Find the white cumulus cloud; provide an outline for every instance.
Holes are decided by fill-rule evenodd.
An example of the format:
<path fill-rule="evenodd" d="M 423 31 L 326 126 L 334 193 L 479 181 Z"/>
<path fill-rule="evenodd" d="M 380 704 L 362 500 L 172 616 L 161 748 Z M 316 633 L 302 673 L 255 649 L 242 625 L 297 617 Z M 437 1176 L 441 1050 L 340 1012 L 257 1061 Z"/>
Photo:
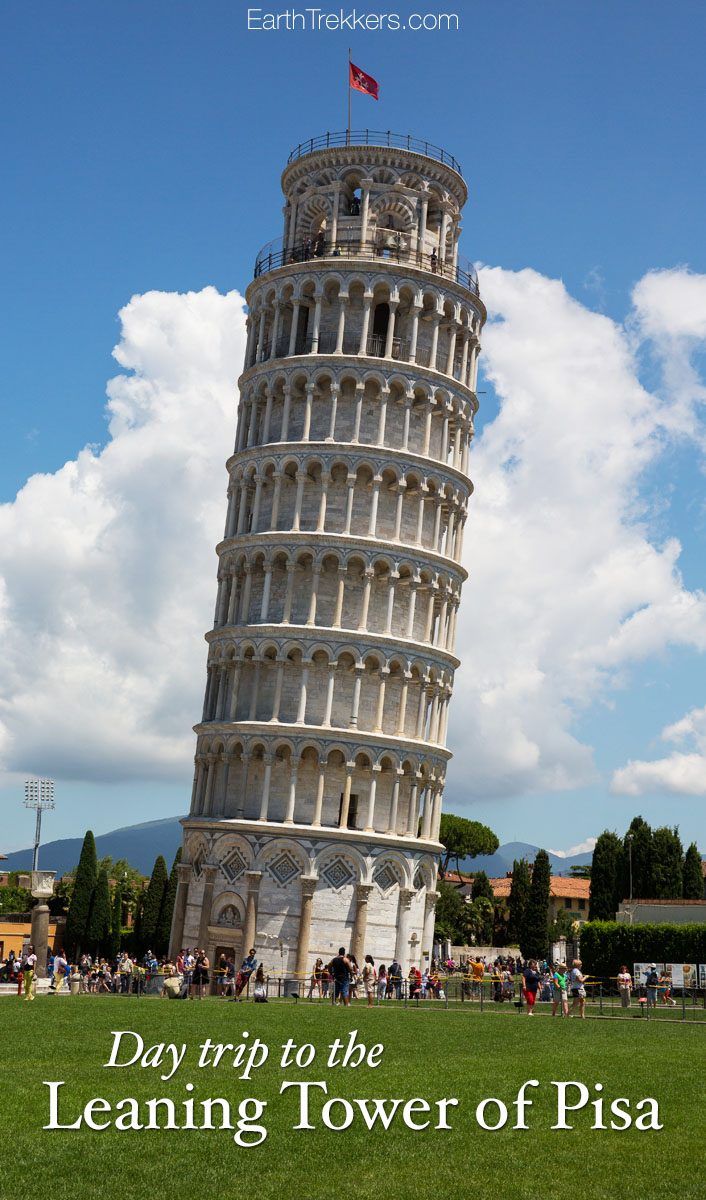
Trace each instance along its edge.
<path fill-rule="evenodd" d="M 530 270 L 512 272 L 494 268 L 481 271 L 482 293 L 492 315 L 483 337 L 485 371 L 500 399 L 500 412 L 477 440 L 470 468 L 476 484 L 467 526 L 464 559 L 471 576 L 464 595 L 458 652 L 462 660 L 451 711 L 450 742 L 457 754 L 448 775 L 453 793 L 471 798 L 515 794 L 537 789 L 556 790 L 589 784 L 596 776 L 592 750 L 573 733 L 575 717 L 597 701 L 607 699 L 633 665 L 673 644 L 706 649 L 706 596 L 686 589 L 678 572 L 679 544 L 674 538 L 660 544 L 651 537 L 651 514 L 639 491 L 644 472 L 664 451 L 673 400 L 650 392 L 640 383 L 636 325 L 648 339 L 647 313 L 653 311 L 638 284 L 639 322 L 633 312 L 624 326 L 581 305 L 557 282 Z M 685 273 L 687 287 L 695 278 Z"/>
<path fill-rule="evenodd" d="M 686 747 L 658 760 L 632 760 L 613 774 L 611 789 L 618 794 L 636 796 L 657 792 L 694 796 L 706 795 L 706 707 L 693 709 L 678 721 L 665 727 L 661 733 L 662 740 Z"/>
<path fill-rule="evenodd" d="M 100 452 L 88 446 L 56 473 L 32 476 L 11 504 L 0 506 L 0 637 L 3 647 L 0 674 L 0 749 L 5 770 L 43 772 L 67 779 L 180 778 L 194 750 L 190 727 L 198 717 L 205 673 L 204 631 L 209 625 L 215 598 L 216 560 L 212 549 L 224 524 L 226 479 L 224 463 L 234 441 L 235 381 L 241 370 L 244 347 L 244 301 L 235 291 L 225 296 L 208 287 L 201 292 L 182 295 L 153 292 L 134 297 L 121 311 L 122 337 L 114 355 L 125 371 L 108 384 L 109 440 Z"/>
<path fill-rule="evenodd" d="M 492 316 L 484 336 L 484 366 L 500 400 L 500 411 L 479 436 L 471 461 L 475 486 L 465 540 L 466 584 L 459 627 L 460 658 L 449 741 L 457 756 L 449 773 L 450 797 L 472 799 L 582 786 L 596 776 L 592 749 L 576 735 L 576 717 L 624 683 L 631 665 L 676 644 L 706 649 L 706 600 L 680 580 L 678 541 L 656 542 L 640 491 L 643 472 L 657 460 L 672 435 L 699 437 L 695 388 L 649 392 L 640 382 L 640 355 L 652 337 L 659 286 L 693 288 L 701 278 L 684 271 L 640 282 L 625 326 L 580 305 L 561 284 L 530 270 L 515 272 L 483 269 L 481 287 Z M 115 356 L 122 370 L 108 385 L 109 436 L 104 449 L 86 447 L 57 473 L 31 477 L 14 502 L 0 507 L 0 756 L 5 772 L 43 771 L 67 780 L 184 779 L 195 746 L 191 726 L 200 716 L 207 656 L 202 634 L 211 624 L 216 591 L 214 547 L 225 521 L 225 462 L 235 433 L 235 382 L 243 366 L 244 316 L 242 296 L 209 288 L 185 295 L 152 292 L 132 299 L 120 313 L 122 332 Z M 701 335 L 696 321 L 693 335 L 669 334 L 682 367 Z"/>
<path fill-rule="evenodd" d="M 597 838 L 592 836 L 587 838 L 583 841 L 565 851 L 555 849 L 548 852 L 560 858 L 569 858 L 580 854 L 592 852 L 596 844 Z"/>

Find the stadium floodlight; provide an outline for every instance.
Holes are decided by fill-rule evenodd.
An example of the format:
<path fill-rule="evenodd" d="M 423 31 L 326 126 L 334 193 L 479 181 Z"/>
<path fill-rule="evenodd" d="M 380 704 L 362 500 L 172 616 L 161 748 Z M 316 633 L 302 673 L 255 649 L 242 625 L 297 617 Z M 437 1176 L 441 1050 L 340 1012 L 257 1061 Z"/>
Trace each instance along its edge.
<path fill-rule="evenodd" d="M 42 811 L 55 809 L 54 792 L 54 781 L 50 779 L 42 779 L 32 778 L 25 781 L 25 792 L 24 807 L 36 810 L 35 840 L 34 845 L 32 871 L 36 873 L 38 865 L 38 855 L 41 836 L 41 825 Z"/>

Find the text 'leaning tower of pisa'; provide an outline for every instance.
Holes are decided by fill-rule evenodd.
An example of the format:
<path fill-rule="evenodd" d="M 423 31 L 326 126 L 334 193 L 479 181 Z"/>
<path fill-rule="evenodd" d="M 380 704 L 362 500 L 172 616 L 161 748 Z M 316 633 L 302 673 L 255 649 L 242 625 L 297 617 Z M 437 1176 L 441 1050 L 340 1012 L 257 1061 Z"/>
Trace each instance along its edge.
<path fill-rule="evenodd" d="M 441 804 L 447 762 L 446 733 L 455 667 L 455 631 L 464 570 L 460 564 L 467 505 L 472 488 L 468 475 L 480 331 L 486 316 L 473 268 L 459 256 L 460 213 L 468 194 L 458 163 L 443 150 L 412 137 L 367 133 L 327 134 L 295 148 L 283 173 L 284 235 L 261 250 L 248 291 L 248 337 L 234 454 L 229 458 L 226 534 L 218 546 L 218 592 L 213 630 L 209 631 L 206 698 L 197 732 L 196 767 L 173 923 L 171 951 L 199 944 L 213 960 L 222 950 L 239 960 L 253 945 L 265 963 L 305 975 L 319 956 L 327 962 L 343 944 L 357 955 L 423 966 L 429 961 L 433 935 Z"/>

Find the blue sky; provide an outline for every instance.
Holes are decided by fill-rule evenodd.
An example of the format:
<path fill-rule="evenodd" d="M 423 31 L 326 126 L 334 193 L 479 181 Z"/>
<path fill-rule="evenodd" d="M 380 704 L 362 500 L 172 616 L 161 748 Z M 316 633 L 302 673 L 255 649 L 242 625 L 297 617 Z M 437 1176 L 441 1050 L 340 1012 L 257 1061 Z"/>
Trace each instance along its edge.
<path fill-rule="evenodd" d="M 85 445 L 106 443 L 105 386 L 118 369 L 110 353 L 121 335 L 118 312 L 136 293 L 246 289 L 257 249 L 281 231 L 279 172 L 296 142 L 346 123 L 346 53 L 381 82 L 380 103 L 354 96 L 353 125 L 413 133 L 439 143 L 460 159 L 470 190 L 461 249 L 476 261 L 516 272 L 528 267 L 563 284 L 580 303 L 621 323 L 631 311 L 630 290 L 648 271 L 686 266 L 704 273 L 703 198 L 705 191 L 703 53 L 706 19 L 701 4 L 639 2 L 458 4 L 460 31 L 428 33 L 247 33 L 245 3 L 147 3 L 12 6 L 4 13 L 0 89 L 5 186 L 0 192 L 0 233 L 5 282 L 0 299 L 4 348 L 1 382 L 0 501 L 10 502 L 31 474 L 57 471 Z M 704 704 L 703 657 L 691 645 L 668 646 L 627 669 L 609 699 L 597 697 L 576 715 L 572 733 L 593 750 L 597 774 L 589 784 L 556 791 L 537 786 L 472 806 L 500 835 L 568 849 L 608 826 L 623 829 L 636 810 L 658 823 L 679 821 L 684 838 L 706 844 L 703 796 L 654 793 L 618 798 L 609 791 L 610 774 L 631 758 L 649 761 L 666 753 L 659 731 Z M 640 480 L 641 501 L 650 511 L 648 540 L 680 539 L 679 567 L 686 589 L 703 589 L 706 542 L 702 462 L 692 440 L 676 438 Z M 188 771 L 181 780 L 58 781 L 58 812 L 45 822 L 47 836 L 103 829 L 184 810 L 189 786 Z M 25 757 L 1 787 L 8 847 L 27 843 L 31 825 L 21 807 L 16 777 L 35 768 Z M 485 382 L 479 433 L 498 415 L 492 386 Z M 456 801 L 464 795 L 464 776 L 450 777 L 449 795 Z M 395 4 L 401 14 L 455 6 Z M 645 354 L 644 379 L 654 369 Z"/>

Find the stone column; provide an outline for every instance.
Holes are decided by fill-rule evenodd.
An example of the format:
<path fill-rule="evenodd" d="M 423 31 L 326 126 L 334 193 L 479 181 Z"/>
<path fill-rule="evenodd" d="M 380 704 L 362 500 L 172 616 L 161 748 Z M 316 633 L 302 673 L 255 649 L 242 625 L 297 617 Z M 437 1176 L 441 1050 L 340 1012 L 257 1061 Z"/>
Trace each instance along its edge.
<path fill-rule="evenodd" d="M 358 443 L 360 438 L 360 431 L 362 416 L 362 412 L 364 392 L 364 382 L 358 382 L 355 386 L 356 404 L 353 434 L 351 439 L 353 443 Z"/>
<path fill-rule="evenodd" d="M 327 691 L 326 696 L 324 717 L 322 723 L 323 727 L 330 727 L 331 723 L 336 671 L 336 663 L 334 662 L 328 665 Z"/>
<path fill-rule="evenodd" d="M 246 955 L 255 944 L 258 894 L 262 876 L 262 871 L 246 871 L 245 875 L 248 885 L 245 920 L 243 930 L 243 954 Z"/>
<path fill-rule="evenodd" d="M 397 308 L 400 301 L 391 299 L 389 302 L 389 316 L 384 355 L 385 359 L 390 359 L 392 356 Z"/>
<path fill-rule="evenodd" d="M 183 948 L 183 934 L 189 886 L 192 868 L 190 863 L 180 863 L 176 866 L 178 879 L 172 922 L 169 949 L 169 959 L 174 962 L 177 956 Z"/>
<path fill-rule="evenodd" d="M 396 736 L 404 736 L 405 730 L 407 702 L 408 694 L 409 682 L 411 678 L 411 672 L 405 671 L 403 677 L 400 701 L 397 723 L 397 727 L 395 733 Z"/>
<path fill-rule="evenodd" d="M 314 354 L 318 353 L 321 318 L 322 296 L 320 292 L 315 297 L 315 306 L 312 333 L 311 348 L 310 353 Z M 305 436 L 304 440 L 308 440 Z"/>
<path fill-rule="evenodd" d="M 395 957 L 402 967 L 403 979 L 407 975 L 409 967 L 409 931 L 409 921 L 411 904 L 416 892 L 412 889 L 400 887 L 397 923 L 397 930 L 395 946 Z"/>
<path fill-rule="evenodd" d="M 302 983 L 306 982 L 312 912 L 313 898 L 318 878 L 311 876 L 300 876 L 301 888 L 301 903 L 299 928 L 296 957 L 295 974 Z"/>
<path fill-rule="evenodd" d="M 275 397 L 270 385 L 268 383 L 268 388 L 264 395 L 267 396 L 267 402 L 265 402 L 265 414 L 264 423 L 262 429 L 262 435 L 263 445 L 269 442 L 270 438 L 270 427 L 273 422 L 273 402 Z"/>
<path fill-rule="evenodd" d="M 288 440 L 289 425 L 289 421 L 291 405 L 291 386 L 286 382 L 283 388 L 283 412 L 281 428 L 279 439 L 280 443 Z"/>
<path fill-rule="evenodd" d="M 208 938 L 208 928 L 210 920 L 215 880 L 218 873 L 218 867 L 214 865 L 205 865 L 204 870 L 204 888 L 199 929 L 199 948 L 206 949 Z"/>
<path fill-rule="evenodd" d="M 267 623 L 269 612 L 269 604 L 271 587 L 272 571 L 272 564 L 264 561 L 263 566 L 263 590 L 261 603 L 260 620 L 261 623 Z"/>
<path fill-rule="evenodd" d="M 305 409 L 303 429 L 301 437 L 301 441 L 309 441 L 310 437 L 311 421 L 314 392 L 315 388 L 313 383 L 308 383 L 305 388 Z"/>
<path fill-rule="evenodd" d="M 268 819 L 268 809 L 272 767 L 274 759 L 272 754 L 265 754 L 263 758 L 264 766 L 264 775 L 259 820 L 264 821 Z"/>
<path fill-rule="evenodd" d="M 355 676 L 351 715 L 349 725 L 350 728 L 357 728 L 359 711 L 360 697 L 362 678 L 364 667 L 356 665 L 354 669 Z"/>
<path fill-rule="evenodd" d="M 270 358 L 274 358 L 276 354 L 277 342 L 279 331 L 279 327 L 281 311 L 281 306 L 279 302 L 275 300 L 271 333 L 270 354 Z M 267 436 L 263 436 L 263 442 L 267 442 Z M 272 401 L 268 398 L 270 405 Z M 266 416 L 266 423 L 268 423 L 268 419 Z"/>
<path fill-rule="evenodd" d="M 437 902 L 439 898 L 439 893 L 435 891 L 427 891 L 425 898 L 425 909 L 422 942 L 422 960 L 427 966 L 431 963 L 435 917 L 435 910 Z"/>
<path fill-rule="evenodd" d="M 397 825 L 399 801 L 399 796 L 400 784 L 405 772 L 400 768 L 396 768 L 395 773 L 389 821 L 387 833 L 394 835 L 397 831 Z"/>
<path fill-rule="evenodd" d="M 356 889 L 356 905 L 351 950 L 360 966 L 363 960 L 365 947 L 365 940 L 367 925 L 368 903 L 369 897 L 373 889 L 373 885 L 367 884 L 357 884 Z"/>
<path fill-rule="evenodd" d="M 409 357 L 408 362 L 415 365 L 416 361 L 419 321 L 419 316 L 423 306 L 417 305 L 413 305 L 412 310 L 412 326 L 410 342 Z"/>
<path fill-rule="evenodd" d="M 384 445 L 387 413 L 387 408 L 389 400 L 390 390 L 388 386 L 382 386 L 380 394 L 380 411 L 378 424 L 377 441 L 378 445 Z"/>
<path fill-rule="evenodd" d="M 298 768 L 298 762 L 290 766 L 290 778 L 289 791 L 286 814 L 284 824 L 293 824 L 294 822 Z"/>
<path fill-rule="evenodd" d="M 338 219 L 340 202 L 341 182 L 336 182 L 333 186 L 334 190 L 332 215 L 330 233 L 331 249 L 334 249 L 337 240 L 338 226 Z"/>
<path fill-rule="evenodd" d="M 339 393 L 339 387 L 337 383 L 331 384 L 331 410 L 329 432 L 326 441 L 335 441 L 335 431 Z"/>
<path fill-rule="evenodd" d="M 339 828 L 346 829 L 348 826 L 348 819 L 352 782 L 352 778 L 355 765 L 353 762 L 346 762 L 346 775 L 342 800 L 340 820 L 339 821 Z"/>
<path fill-rule="evenodd" d="M 422 777 L 417 773 L 414 778 L 411 785 L 409 806 L 408 823 L 406 834 L 407 837 L 416 837 L 418 821 L 418 802 L 419 780 Z"/>
<path fill-rule="evenodd" d="M 373 479 L 373 487 L 371 500 L 368 533 L 368 537 L 375 537 L 376 533 L 377 514 L 378 510 L 380 489 L 382 482 L 382 476 L 376 475 Z"/>
<path fill-rule="evenodd" d="M 368 219 L 370 190 L 373 180 L 369 178 L 361 179 L 361 246 L 364 246 L 368 235 Z"/>
<path fill-rule="evenodd" d="M 336 602 L 332 624 L 332 628 L 340 628 L 342 619 L 342 613 L 345 590 L 345 585 L 347 574 L 347 566 L 340 566 L 337 568 L 338 576 L 338 581 Z"/>
<path fill-rule="evenodd" d="M 370 833 L 374 832 L 375 828 L 375 805 L 376 797 L 377 779 L 381 772 L 381 767 L 376 763 L 372 768 L 372 774 L 369 792 L 365 832 Z"/>
<path fill-rule="evenodd" d="M 358 355 L 363 356 L 367 354 L 367 345 L 371 306 L 373 297 L 372 294 L 365 293 L 363 303 L 363 313 L 359 346 Z"/>
<path fill-rule="evenodd" d="M 46 974 L 46 968 L 49 930 L 49 908 L 47 904 L 39 902 L 31 909 L 31 928 L 30 939 L 37 959 L 35 971 L 36 978 L 44 978 Z"/>
<path fill-rule="evenodd" d="M 312 568 L 312 578 L 309 609 L 306 621 L 307 626 L 315 626 L 316 622 L 317 604 L 318 589 L 321 573 L 321 565 L 315 564 Z"/>
<path fill-rule="evenodd" d="M 299 315 L 301 301 L 296 298 L 293 302 L 292 320 L 289 345 L 288 348 L 288 356 L 293 356 L 295 352 Z"/>
<path fill-rule="evenodd" d="M 327 763 L 326 759 L 320 759 L 318 763 L 319 772 L 317 784 L 317 791 L 312 826 L 320 828 L 324 797 L 326 767 Z"/>

